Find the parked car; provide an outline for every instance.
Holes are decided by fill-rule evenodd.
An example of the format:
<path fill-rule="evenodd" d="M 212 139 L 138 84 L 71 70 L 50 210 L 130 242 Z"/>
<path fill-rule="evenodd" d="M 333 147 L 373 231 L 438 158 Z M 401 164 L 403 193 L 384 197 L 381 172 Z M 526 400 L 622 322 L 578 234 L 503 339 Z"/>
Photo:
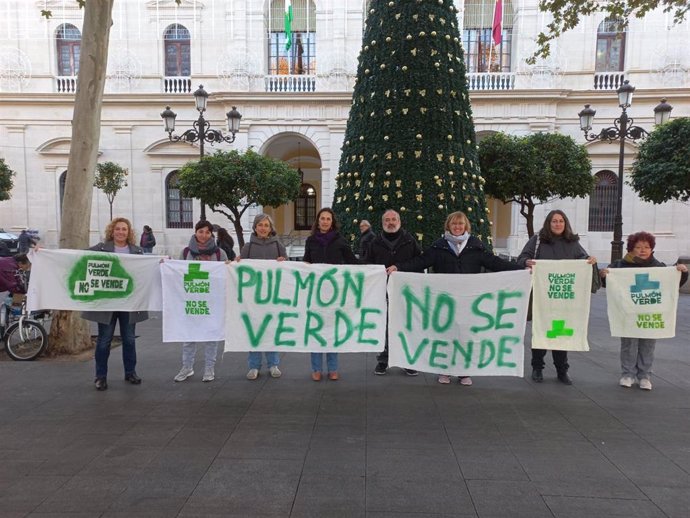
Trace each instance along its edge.
<path fill-rule="evenodd" d="M 13 255 L 18 253 L 18 237 L 14 234 L 7 232 L 0 228 L 0 257 L 5 257 Z"/>

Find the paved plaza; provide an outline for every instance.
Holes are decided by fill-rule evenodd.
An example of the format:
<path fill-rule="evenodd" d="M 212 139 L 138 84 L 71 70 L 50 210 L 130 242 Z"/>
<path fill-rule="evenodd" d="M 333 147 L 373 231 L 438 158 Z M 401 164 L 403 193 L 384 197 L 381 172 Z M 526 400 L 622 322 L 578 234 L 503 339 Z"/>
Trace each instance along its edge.
<path fill-rule="evenodd" d="M 385 376 L 374 376 L 374 354 L 341 355 L 341 381 L 311 382 L 307 354 L 282 355 L 283 378 L 246 381 L 246 354 L 226 354 L 216 367 L 217 381 L 202 384 L 200 372 L 182 384 L 171 381 L 180 366 L 180 345 L 160 343 L 160 319 L 137 326 L 140 386 L 125 385 L 119 348 L 112 351 L 108 392 L 93 389 L 93 361 L 0 362 L 0 518 L 9 517 L 377 517 L 531 517 L 669 517 L 690 517 L 690 295 L 681 295 L 677 338 L 658 342 L 653 392 L 617 387 L 619 339 L 609 337 L 604 289 L 593 297 L 589 353 L 571 354 L 572 387 L 557 383 L 553 366 L 548 364 L 543 385 L 517 378 L 475 377 L 473 387 L 439 385 L 433 375 L 409 377 L 394 368 Z"/>

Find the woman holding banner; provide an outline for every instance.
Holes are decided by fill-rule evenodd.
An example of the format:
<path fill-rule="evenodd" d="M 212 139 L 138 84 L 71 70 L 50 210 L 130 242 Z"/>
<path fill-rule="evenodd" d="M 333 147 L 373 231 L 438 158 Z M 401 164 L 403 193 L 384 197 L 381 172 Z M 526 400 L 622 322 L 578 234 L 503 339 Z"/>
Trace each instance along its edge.
<path fill-rule="evenodd" d="M 621 350 L 620 354 L 622 375 L 619 381 L 620 386 L 629 388 L 638 383 L 641 390 L 652 390 L 652 384 L 650 379 L 655 347 L 656 339 L 642 338 L 621 337 Z M 607 268 L 634 268 L 665 267 L 666 265 L 653 256 L 655 245 L 655 236 L 647 232 L 638 232 L 628 236 L 626 249 L 627 253 L 623 258 L 613 262 Z M 676 264 L 677 271 L 682 271 L 680 285 L 684 284 L 688 277 L 688 267 L 683 264 Z M 609 269 L 603 269 L 600 273 L 603 279 L 609 273 Z"/>
<path fill-rule="evenodd" d="M 352 251 L 347 241 L 340 235 L 335 214 L 330 208 L 322 208 L 318 213 L 311 232 L 305 243 L 304 261 L 308 263 L 343 264 L 361 264 Z M 323 353 L 311 353 L 312 380 L 318 382 L 322 379 Z M 338 380 L 338 353 L 327 353 L 326 357 L 329 380 Z"/>
<path fill-rule="evenodd" d="M 141 384 L 141 380 L 136 372 L 135 324 L 148 319 L 148 313 L 144 311 L 130 312 L 117 311 L 113 312 L 96 311 L 82 312 L 82 319 L 98 322 L 98 334 L 95 351 L 95 363 L 96 369 L 95 386 L 96 390 L 101 391 L 107 390 L 107 376 L 109 355 L 116 324 L 119 320 L 125 381 L 135 385 Z M 134 231 L 129 220 L 121 216 L 112 220 L 107 226 L 105 232 L 105 240 L 90 248 L 89 250 L 122 254 L 143 254 L 143 249 L 135 244 Z"/>
<path fill-rule="evenodd" d="M 213 226 L 209 221 L 201 220 L 195 226 L 195 233 L 190 239 L 188 246 L 182 250 L 181 260 L 198 261 L 228 261 L 225 251 L 218 247 L 213 235 Z M 202 382 L 212 382 L 215 378 L 214 368 L 216 363 L 219 341 L 208 341 L 206 342 L 184 342 L 182 348 L 182 368 L 174 378 L 174 382 L 182 382 L 194 374 L 193 367 L 198 344 L 203 344 L 205 351 L 205 367 Z"/>
<path fill-rule="evenodd" d="M 242 248 L 240 258 L 245 259 L 256 259 L 284 261 L 287 257 L 287 250 L 277 237 L 272 218 L 266 214 L 259 214 L 254 219 L 250 240 Z M 256 380 L 260 372 L 262 361 L 261 352 L 249 352 L 248 361 L 249 370 L 246 376 L 248 380 Z M 264 353 L 271 377 L 279 378 L 282 374 L 279 368 L 279 354 L 276 350 Z"/>
<path fill-rule="evenodd" d="M 482 268 L 496 272 L 503 271 L 525 269 L 514 263 L 504 260 L 488 251 L 477 237 L 471 235 L 471 225 L 467 217 L 463 212 L 458 211 L 450 214 L 446 219 L 444 227 L 444 236 L 436 241 L 419 256 L 387 268 L 387 272 L 404 271 L 421 272 L 428 268 L 433 268 L 433 273 L 458 274 L 470 274 L 481 273 Z M 472 379 L 468 376 L 462 376 L 458 379 L 462 385 L 468 386 L 472 385 Z M 447 384 L 451 382 L 450 376 L 442 374 L 438 376 L 438 383 Z"/>
<path fill-rule="evenodd" d="M 564 212 L 560 210 L 552 210 L 547 215 L 541 230 L 529 239 L 518 258 L 517 263 L 521 266 L 533 266 L 537 259 L 562 260 L 586 259 L 589 264 L 596 265 L 596 259 L 588 254 L 580 244 L 578 235 L 573 232 L 568 219 Z M 568 386 L 573 382 L 568 373 L 569 366 L 566 350 L 552 350 L 552 356 L 557 372 L 557 379 Z M 543 382 L 543 370 L 545 365 L 544 358 L 546 354 L 546 349 L 533 349 L 531 363 L 533 369 L 532 374 L 532 379 L 539 383 Z"/>

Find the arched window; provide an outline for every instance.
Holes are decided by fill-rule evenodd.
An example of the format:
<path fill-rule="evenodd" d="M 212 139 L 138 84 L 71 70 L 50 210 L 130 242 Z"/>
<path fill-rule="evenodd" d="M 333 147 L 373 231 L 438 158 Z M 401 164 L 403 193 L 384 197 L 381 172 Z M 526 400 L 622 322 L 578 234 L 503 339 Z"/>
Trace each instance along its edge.
<path fill-rule="evenodd" d="M 596 57 L 595 72 L 611 72 L 624 71 L 625 39 L 626 34 L 620 19 L 607 18 L 599 24 L 597 34 Z"/>
<path fill-rule="evenodd" d="M 513 25 L 513 10 L 511 0 L 504 0 L 502 6 L 503 18 L 501 43 L 496 46 L 492 37 L 495 0 L 464 0 L 464 7 L 463 28 L 462 35 L 467 73 L 496 72 L 511 72 L 512 35 Z"/>
<path fill-rule="evenodd" d="M 618 176 L 613 172 L 609 170 L 604 170 L 596 173 L 595 178 L 595 189 L 590 198 L 588 231 L 613 232 L 618 194 Z"/>
<path fill-rule="evenodd" d="M 302 183 L 299 196 L 294 200 L 294 226 L 295 230 L 307 230 L 311 229 L 312 225 L 316 218 L 316 191 L 312 185 Z"/>
<path fill-rule="evenodd" d="M 190 33 L 183 25 L 177 24 L 173 24 L 168 27 L 164 33 L 165 57 L 165 77 L 178 76 L 187 77 L 191 76 L 191 56 Z"/>
<path fill-rule="evenodd" d="M 59 203 L 60 213 L 62 213 L 63 203 L 64 198 L 66 181 L 67 171 L 65 171 L 60 175 L 59 180 Z"/>
<path fill-rule="evenodd" d="M 193 228 L 193 199 L 184 197 L 181 194 L 178 185 L 178 171 L 173 171 L 167 176 L 165 184 L 166 198 L 166 224 L 167 228 Z"/>
<path fill-rule="evenodd" d="M 78 28 L 70 24 L 63 24 L 58 27 L 56 34 L 58 69 L 58 76 L 74 76 L 78 75 L 80 54 L 81 34 Z"/>
<path fill-rule="evenodd" d="M 292 9 L 291 36 L 287 34 L 285 6 L 285 0 L 271 0 L 268 15 L 268 75 L 312 75 L 316 73 L 316 9 L 313 0 L 292 0 Z"/>

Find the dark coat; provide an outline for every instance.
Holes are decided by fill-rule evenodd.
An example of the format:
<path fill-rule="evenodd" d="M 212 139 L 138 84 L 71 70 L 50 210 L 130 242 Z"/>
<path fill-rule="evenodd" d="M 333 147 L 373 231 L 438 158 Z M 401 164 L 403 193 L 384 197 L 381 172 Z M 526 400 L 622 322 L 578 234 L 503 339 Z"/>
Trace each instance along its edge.
<path fill-rule="evenodd" d="M 308 237 L 305 243 L 305 248 L 303 260 L 310 263 L 339 264 L 362 264 L 354 254 L 347 241 L 337 232 L 335 237 L 325 248 L 320 244 L 313 235 Z"/>
<path fill-rule="evenodd" d="M 608 268 L 634 268 L 657 267 L 666 267 L 666 264 L 658 260 L 652 255 L 647 261 L 633 260 L 633 259 L 630 253 L 623 258 L 615 261 L 608 266 Z M 680 287 L 688 280 L 688 272 L 681 272 Z M 603 280 L 603 284 L 605 287 L 605 277 Z"/>
<path fill-rule="evenodd" d="M 556 237 L 551 241 L 540 240 L 538 250 L 535 251 L 539 234 L 534 234 L 528 241 L 517 259 L 519 265 L 524 267 L 528 259 L 546 259 L 550 260 L 577 259 L 587 259 L 589 255 L 580 244 L 579 240 L 571 241 L 567 241 L 560 237 Z"/>
<path fill-rule="evenodd" d="M 394 264 L 412 259 L 421 255 L 422 251 L 417 241 L 409 232 L 402 230 L 399 238 L 392 247 L 389 240 L 384 238 L 383 232 L 374 237 L 365 256 L 366 262 L 370 264 L 380 264 L 388 267 Z"/>
<path fill-rule="evenodd" d="M 103 324 L 108 324 L 111 322 L 114 312 L 102 311 L 85 311 L 87 312 L 82 312 L 81 317 L 87 320 L 97 322 Z M 114 253 L 114 241 L 107 241 L 105 242 L 101 242 L 88 249 L 90 250 L 103 252 Z M 148 319 L 148 311 L 137 311 L 135 312 L 130 312 L 130 324 L 132 324 L 143 321 Z M 142 248 L 138 246 L 129 244 L 129 254 L 143 254 Z"/>
<path fill-rule="evenodd" d="M 433 273 L 455 273 L 470 274 L 481 273 L 483 268 L 494 272 L 525 269 L 515 263 L 505 260 L 487 251 L 482 242 L 474 236 L 470 236 L 466 246 L 458 257 L 452 250 L 448 242 L 443 237 L 437 240 L 418 257 L 395 265 L 401 271 L 420 272 L 427 268 L 433 268 Z"/>
<path fill-rule="evenodd" d="M 371 242 L 375 239 L 376 236 L 372 230 L 368 229 L 367 231 L 363 233 L 360 237 L 358 254 L 360 259 L 365 261 L 370 262 L 367 256 Z"/>

